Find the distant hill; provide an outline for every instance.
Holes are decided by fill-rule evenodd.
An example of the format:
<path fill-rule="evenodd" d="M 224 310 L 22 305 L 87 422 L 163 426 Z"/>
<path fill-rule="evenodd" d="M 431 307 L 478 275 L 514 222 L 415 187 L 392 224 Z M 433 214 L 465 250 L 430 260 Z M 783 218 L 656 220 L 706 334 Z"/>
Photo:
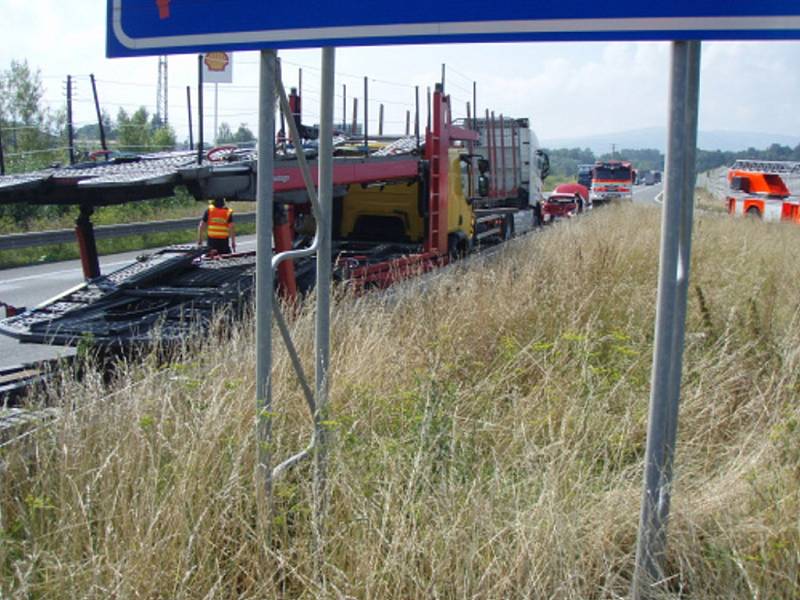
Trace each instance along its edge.
<path fill-rule="evenodd" d="M 613 143 L 617 150 L 624 148 L 634 149 L 653 148 L 666 152 L 666 128 L 660 127 L 642 129 L 572 138 L 550 139 L 542 139 L 540 143 L 544 148 L 588 148 L 598 155 L 610 152 Z M 795 148 L 800 142 L 800 134 L 796 136 L 761 132 L 711 131 L 700 130 L 698 134 L 698 147 L 705 150 L 739 151 L 751 148 L 764 149 L 775 143 Z"/>

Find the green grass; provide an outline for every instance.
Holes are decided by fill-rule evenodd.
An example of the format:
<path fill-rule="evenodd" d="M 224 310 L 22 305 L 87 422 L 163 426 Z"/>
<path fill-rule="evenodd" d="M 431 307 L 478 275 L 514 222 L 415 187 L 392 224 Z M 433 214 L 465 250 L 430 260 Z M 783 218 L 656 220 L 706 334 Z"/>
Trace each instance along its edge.
<path fill-rule="evenodd" d="M 641 492 L 657 278 L 660 208 L 627 205 L 607 207 L 524 239 L 487 264 L 459 268 L 430 284 L 425 294 L 413 283 L 392 297 L 336 298 L 332 314 L 331 403 L 326 425 L 332 440 L 328 463 L 323 582 L 314 578 L 311 463 L 301 464 L 275 484 L 273 509 L 264 522 L 255 489 L 255 351 L 253 322 L 191 342 L 169 368 L 152 359 L 122 367 L 113 383 L 91 374 L 82 384 L 65 379 L 58 395 L 37 400 L 82 408 L 3 451 L 0 475 L 0 578 L 8 598 L 621 598 L 627 596 L 633 565 Z M 666 580 L 657 595 L 667 598 L 791 598 L 800 596 L 800 406 L 800 267 L 795 256 L 800 229 L 699 213 L 696 223 L 672 509 L 667 540 Z M 310 421 L 284 347 L 275 341 L 271 451 L 276 462 L 306 446 Z M 304 367 L 313 373 L 313 311 L 301 305 L 290 323 Z"/>

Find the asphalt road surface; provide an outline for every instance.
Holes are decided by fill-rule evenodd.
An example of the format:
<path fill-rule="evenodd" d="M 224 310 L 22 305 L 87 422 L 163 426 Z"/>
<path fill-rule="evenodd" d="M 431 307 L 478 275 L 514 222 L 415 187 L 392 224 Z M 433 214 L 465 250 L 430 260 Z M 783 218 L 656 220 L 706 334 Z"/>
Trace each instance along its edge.
<path fill-rule="evenodd" d="M 663 184 L 659 183 L 659 184 L 649 186 L 639 185 L 634 187 L 634 202 L 636 203 L 649 204 L 658 202 L 656 198 L 663 190 Z"/>
<path fill-rule="evenodd" d="M 0 301 L 19 307 L 34 307 L 84 282 L 79 260 L 73 260 L 4 270 L 0 270 Z M 74 354 L 74 348 L 34 344 L 22 344 L 12 338 L 0 334 L 0 369 L 29 362 Z M 158 249 L 149 249 L 104 256 L 100 258 L 101 272 L 108 273 L 134 261 L 136 257 L 144 253 L 153 252 Z M 237 237 L 237 249 L 241 251 L 255 250 L 255 235 Z M 0 319 L 5 316 L 3 309 L 0 309 Z"/>
<path fill-rule="evenodd" d="M 0 271 L 0 301 L 16 306 L 31 308 L 42 303 L 83 282 L 82 270 L 79 261 L 73 260 L 4 270 Z M 74 349 L 65 347 L 34 344 L 22 344 L 11 338 L 0 335 L 0 369 L 38 360 L 53 358 L 74 353 Z M 100 258 L 101 272 L 109 272 L 133 261 L 139 254 L 155 251 L 151 249 L 111 255 Z M 657 202 L 656 197 L 663 189 L 662 184 L 651 186 L 635 186 L 634 191 L 634 202 L 645 204 Z M 240 236 L 238 240 L 239 250 L 251 250 L 255 248 L 255 236 Z M 0 317 L 5 316 L 0 308 Z"/>

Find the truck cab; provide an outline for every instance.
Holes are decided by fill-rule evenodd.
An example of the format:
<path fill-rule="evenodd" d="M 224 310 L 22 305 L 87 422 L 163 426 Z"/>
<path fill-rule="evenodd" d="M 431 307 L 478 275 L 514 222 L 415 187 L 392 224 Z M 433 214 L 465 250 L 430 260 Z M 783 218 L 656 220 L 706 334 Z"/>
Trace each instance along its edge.
<path fill-rule="evenodd" d="M 346 194 L 337 199 L 338 208 L 334 223 L 334 239 L 357 241 L 379 241 L 416 246 L 421 246 L 426 239 L 428 218 L 427 199 L 429 183 L 427 174 L 423 172 L 418 178 L 404 182 L 377 182 L 366 185 L 350 185 Z M 450 148 L 448 152 L 449 168 L 447 207 L 447 233 L 465 241 L 471 239 L 474 232 L 474 223 L 471 200 L 479 195 L 487 180 L 480 170 L 480 157 L 465 155 L 461 148 Z"/>
<path fill-rule="evenodd" d="M 633 193 L 634 169 L 629 161 L 597 161 L 593 168 L 593 179 L 591 189 L 591 203 L 603 203 L 618 199 L 632 201 Z"/>

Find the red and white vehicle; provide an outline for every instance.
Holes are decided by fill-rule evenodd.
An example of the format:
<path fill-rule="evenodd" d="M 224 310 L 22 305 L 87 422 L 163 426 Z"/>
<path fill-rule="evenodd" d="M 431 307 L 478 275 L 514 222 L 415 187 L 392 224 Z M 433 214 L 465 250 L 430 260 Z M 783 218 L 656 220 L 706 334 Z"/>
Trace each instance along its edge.
<path fill-rule="evenodd" d="M 582 209 L 582 200 L 579 194 L 570 192 L 556 192 L 550 194 L 543 203 L 542 210 L 543 220 L 545 224 L 550 223 L 561 218 L 567 218 L 579 213 Z"/>
<path fill-rule="evenodd" d="M 563 183 L 554 188 L 554 193 L 564 193 L 577 195 L 579 200 L 579 213 L 583 210 L 591 207 L 591 202 L 589 190 L 587 187 L 579 183 Z"/>
<path fill-rule="evenodd" d="M 730 186 L 730 195 L 726 197 L 728 212 L 733 215 L 757 217 L 765 221 L 786 221 L 800 223 L 800 196 L 792 194 L 784 181 L 784 177 L 800 177 L 800 162 L 779 161 L 737 160 L 727 173 Z"/>
<path fill-rule="evenodd" d="M 613 160 L 614 161 L 598 161 L 594 164 L 592 185 L 590 196 L 591 201 L 601 203 L 617 199 L 632 201 L 635 172 L 630 162 Z"/>

